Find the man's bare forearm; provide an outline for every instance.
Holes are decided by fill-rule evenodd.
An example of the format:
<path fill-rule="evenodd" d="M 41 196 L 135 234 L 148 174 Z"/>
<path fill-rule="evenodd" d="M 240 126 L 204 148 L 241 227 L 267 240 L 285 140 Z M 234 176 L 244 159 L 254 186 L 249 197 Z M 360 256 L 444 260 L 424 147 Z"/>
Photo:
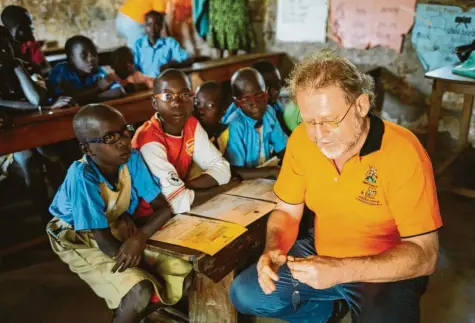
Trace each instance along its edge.
<path fill-rule="evenodd" d="M 297 238 L 299 229 L 299 221 L 291 216 L 287 212 L 277 209 L 272 212 L 269 218 L 267 226 L 267 235 L 265 251 L 276 250 L 281 250 L 283 254 L 287 254 L 295 242 Z"/>
<path fill-rule="evenodd" d="M 341 264 L 338 269 L 341 271 L 342 283 L 357 282 L 369 282 L 374 283 L 398 281 L 428 275 L 434 271 L 437 261 L 438 240 L 429 248 L 425 248 L 417 243 L 409 241 L 403 241 L 398 245 L 380 254 L 372 256 L 341 259 Z"/>

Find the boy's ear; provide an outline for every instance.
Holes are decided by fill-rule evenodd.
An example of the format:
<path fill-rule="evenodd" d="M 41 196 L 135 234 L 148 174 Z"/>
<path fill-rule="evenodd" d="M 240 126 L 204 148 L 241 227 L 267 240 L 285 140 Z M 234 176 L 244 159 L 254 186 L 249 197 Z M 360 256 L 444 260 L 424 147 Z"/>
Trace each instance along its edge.
<path fill-rule="evenodd" d="M 83 153 L 90 156 L 94 156 L 93 155 L 91 151 L 88 143 L 79 143 L 80 148 Z"/>
<path fill-rule="evenodd" d="M 152 105 L 154 109 L 158 111 L 158 104 L 157 99 L 158 98 L 152 97 Z"/>

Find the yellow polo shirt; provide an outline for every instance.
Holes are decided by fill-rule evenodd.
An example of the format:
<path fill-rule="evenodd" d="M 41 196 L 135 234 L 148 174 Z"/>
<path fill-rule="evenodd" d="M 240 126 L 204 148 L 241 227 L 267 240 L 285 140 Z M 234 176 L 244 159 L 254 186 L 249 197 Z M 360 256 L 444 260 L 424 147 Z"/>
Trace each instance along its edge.
<path fill-rule="evenodd" d="M 119 10 L 120 12 L 134 20 L 139 23 L 144 24 L 144 18 L 145 14 L 152 10 L 159 12 L 164 13 L 166 12 L 167 0 L 126 0 Z"/>
<path fill-rule="evenodd" d="M 359 154 L 350 159 L 339 173 L 332 160 L 327 159 L 320 151 L 317 145 L 309 140 L 304 123 L 297 127 L 288 142 L 281 172 L 274 188 L 276 195 L 285 202 L 291 204 L 299 204 L 305 202 L 311 210 L 315 212 L 315 246 L 318 254 L 339 258 L 365 256 L 378 254 L 397 245 L 402 238 L 426 234 L 435 231 L 442 226 L 431 162 L 427 154 L 415 135 L 405 128 L 370 115 L 370 132 Z"/>

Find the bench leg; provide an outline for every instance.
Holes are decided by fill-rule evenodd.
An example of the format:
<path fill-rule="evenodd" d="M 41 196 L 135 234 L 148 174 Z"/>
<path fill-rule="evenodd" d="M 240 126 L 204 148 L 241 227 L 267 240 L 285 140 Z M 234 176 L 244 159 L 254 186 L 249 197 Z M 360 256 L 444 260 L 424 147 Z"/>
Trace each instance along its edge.
<path fill-rule="evenodd" d="M 464 97 L 463 106 L 463 110 L 461 123 L 459 139 L 459 148 L 462 149 L 466 148 L 466 143 L 467 145 L 469 131 L 470 127 L 470 123 L 472 115 L 473 106 L 474 98 L 473 96 L 469 94 L 465 94 Z"/>
<path fill-rule="evenodd" d="M 214 283 L 213 281 L 201 274 L 197 273 L 195 279 L 195 288 L 191 289 L 189 295 L 189 315 L 190 323 L 210 323 L 214 322 L 219 323 L 238 323 L 238 313 L 234 308 L 229 298 L 229 289 L 234 277 L 234 271 L 230 273 L 218 283 Z"/>

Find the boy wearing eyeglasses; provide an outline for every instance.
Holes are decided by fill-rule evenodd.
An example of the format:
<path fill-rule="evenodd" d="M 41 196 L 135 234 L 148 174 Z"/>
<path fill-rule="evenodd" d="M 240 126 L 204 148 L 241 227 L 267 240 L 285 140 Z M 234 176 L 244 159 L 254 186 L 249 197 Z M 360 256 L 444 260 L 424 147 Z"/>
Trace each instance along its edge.
<path fill-rule="evenodd" d="M 225 156 L 230 163 L 234 172 L 240 175 L 242 179 L 264 178 L 271 177 L 276 178 L 281 167 L 275 166 L 259 167 L 275 155 L 282 159 L 284 154 L 286 145 L 288 138 L 282 129 L 273 111 L 267 104 L 268 96 L 262 75 L 253 68 L 242 68 L 233 75 L 231 82 L 233 97 L 235 104 L 239 107 L 229 124 L 229 139 Z"/>
<path fill-rule="evenodd" d="M 133 146 L 139 149 L 152 174 L 159 178 L 163 192 L 175 214 L 189 211 L 192 205 L 198 204 L 223 191 L 229 187 L 225 185 L 230 181 L 231 175 L 229 164 L 214 145 L 208 140 L 208 135 L 196 118 L 192 116 L 194 97 L 189 79 L 182 71 L 175 69 L 169 69 L 162 73 L 154 82 L 154 95 L 152 99 L 153 106 L 157 112 L 153 117 L 137 130 L 132 142 Z M 192 162 L 196 163 L 205 172 L 196 178 L 188 180 Z M 136 214 L 141 215 L 147 215 L 150 211 L 150 206 L 144 200 Z"/>
<path fill-rule="evenodd" d="M 53 251 L 94 290 L 97 295 L 105 300 L 110 309 L 115 309 L 114 322 L 139 322 L 150 309 L 161 304 L 175 304 L 181 297 L 185 278 L 192 269 L 190 264 L 181 260 L 158 254 L 152 254 L 145 250 L 146 241 L 172 216 L 161 190 L 158 180 L 152 176 L 138 151 L 131 148 L 131 132 L 122 115 L 116 109 L 100 104 L 92 104 L 84 107 L 75 115 L 73 122 L 74 131 L 84 153 L 83 159 L 72 164 L 64 181 L 57 193 L 50 208 L 53 218 L 47 225 L 47 230 Z M 148 201 L 153 211 L 143 226 L 137 227 L 132 217 L 141 199 Z M 159 277 L 154 277 L 151 272 L 158 273 Z M 152 296 L 156 302 L 151 305 Z"/>

